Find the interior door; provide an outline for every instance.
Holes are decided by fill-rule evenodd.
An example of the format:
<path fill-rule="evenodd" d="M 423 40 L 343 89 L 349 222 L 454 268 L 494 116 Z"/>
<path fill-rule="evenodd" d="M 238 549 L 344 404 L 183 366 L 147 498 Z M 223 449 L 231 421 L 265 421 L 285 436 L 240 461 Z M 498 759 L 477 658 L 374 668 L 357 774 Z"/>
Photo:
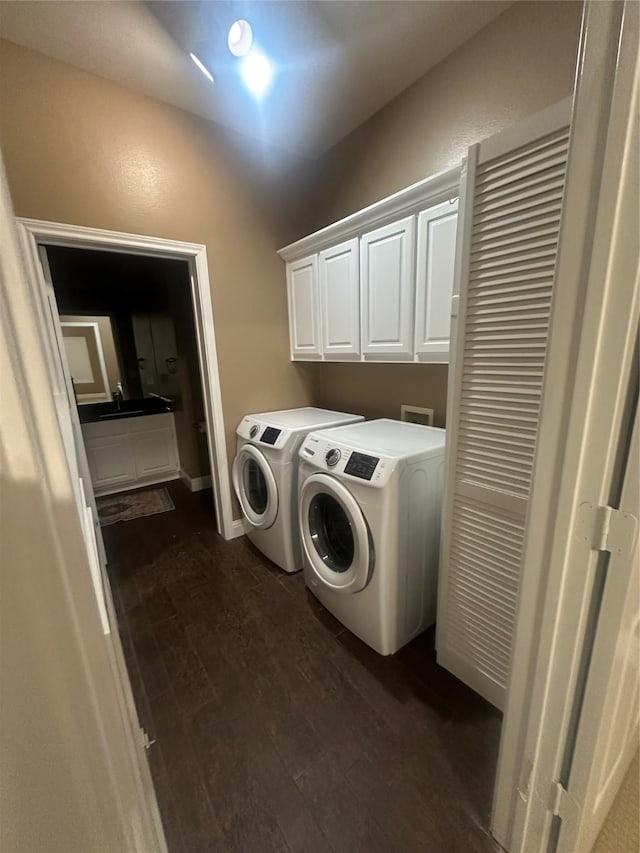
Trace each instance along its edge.
<path fill-rule="evenodd" d="M 528 501 L 535 455 L 568 151 L 570 107 L 566 101 L 470 149 L 463 175 L 455 281 L 461 297 L 448 387 L 446 488 L 444 497 L 437 627 L 437 662 L 502 710 L 509 674 Z"/>
<path fill-rule="evenodd" d="M 572 853 L 591 849 L 638 746 L 640 665 L 640 557 L 638 543 L 638 520 L 640 516 L 640 478 L 639 427 L 637 415 L 619 506 L 620 515 L 616 519 L 622 534 L 617 547 L 612 547 L 609 557 L 589 668 L 567 785 L 568 796 L 581 820 L 562 819 L 556 853 Z"/>
<path fill-rule="evenodd" d="M 161 822 L 146 755 L 146 742 L 139 721 L 117 626 L 117 621 L 106 568 L 107 560 L 72 383 L 66 360 L 58 310 L 45 247 L 39 246 L 39 253 L 42 273 L 41 286 L 42 303 L 41 308 L 42 325 L 57 413 L 68 462 L 72 475 L 79 518 L 81 524 L 96 597 L 96 601 L 109 651 L 123 715 L 126 720 L 131 749 L 138 757 L 135 783 L 148 806 L 153 818 L 160 850 L 166 850 Z"/>

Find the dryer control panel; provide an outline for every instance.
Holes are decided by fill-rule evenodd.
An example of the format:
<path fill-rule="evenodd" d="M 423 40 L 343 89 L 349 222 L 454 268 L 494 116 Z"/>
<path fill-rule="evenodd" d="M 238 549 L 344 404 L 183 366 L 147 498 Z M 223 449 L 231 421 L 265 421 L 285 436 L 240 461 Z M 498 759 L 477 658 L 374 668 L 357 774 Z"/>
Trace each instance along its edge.
<path fill-rule="evenodd" d="M 320 433 L 312 433 L 305 438 L 299 453 L 301 462 L 305 460 L 312 464 L 318 471 L 324 471 L 344 480 L 353 480 L 368 484 L 375 487 L 382 487 L 387 483 L 396 467 L 397 460 L 380 455 L 373 455 L 362 452 L 338 443 L 331 437 L 325 437 Z"/>

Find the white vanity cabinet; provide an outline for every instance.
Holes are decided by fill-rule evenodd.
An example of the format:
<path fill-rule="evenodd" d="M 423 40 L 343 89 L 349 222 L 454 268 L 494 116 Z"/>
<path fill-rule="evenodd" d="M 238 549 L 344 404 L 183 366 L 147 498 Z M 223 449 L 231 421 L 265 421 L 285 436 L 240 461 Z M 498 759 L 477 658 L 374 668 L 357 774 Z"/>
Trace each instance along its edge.
<path fill-rule="evenodd" d="M 360 243 L 361 265 L 362 329 L 363 355 L 408 360 L 413 359 L 413 328 L 415 272 L 415 217 L 411 216 L 379 228 L 362 236 Z"/>
<path fill-rule="evenodd" d="M 360 343 L 360 295 L 359 242 L 357 237 L 320 252 L 318 257 L 321 316 L 322 354 L 327 359 L 345 360 L 359 358 L 361 350 Z"/>
<path fill-rule="evenodd" d="M 417 223 L 416 315 L 415 320 L 415 352 L 419 361 L 448 361 L 451 317 L 451 302 L 453 293 L 458 201 L 454 199 L 435 206 L 419 213 Z"/>
<path fill-rule="evenodd" d="M 287 284 L 291 356 L 293 360 L 321 359 L 322 355 L 321 350 L 321 327 L 318 270 L 318 256 L 315 254 L 287 264 Z"/>
<path fill-rule="evenodd" d="M 179 462 L 173 413 L 161 413 L 138 417 L 122 418 L 82 424 L 82 430 L 93 487 L 96 494 L 101 495 L 176 478 L 179 472 Z"/>
<path fill-rule="evenodd" d="M 353 361 L 448 362 L 455 258 L 459 179 L 461 171 L 456 168 L 426 179 L 280 250 L 279 255 L 286 261 L 291 360 Z"/>

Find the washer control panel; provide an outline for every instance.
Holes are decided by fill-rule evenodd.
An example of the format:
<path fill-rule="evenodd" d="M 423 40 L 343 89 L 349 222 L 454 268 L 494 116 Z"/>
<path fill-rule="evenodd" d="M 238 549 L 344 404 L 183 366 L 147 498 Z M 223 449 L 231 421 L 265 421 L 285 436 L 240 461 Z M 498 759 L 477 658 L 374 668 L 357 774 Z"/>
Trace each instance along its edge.
<path fill-rule="evenodd" d="M 237 429 L 237 435 L 239 439 L 249 440 L 257 446 L 264 445 L 271 446 L 279 450 L 284 448 L 292 434 L 291 431 L 270 425 L 260 420 L 247 416 L 240 423 Z"/>
<path fill-rule="evenodd" d="M 380 459 L 376 457 L 353 451 L 350 455 L 344 469 L 344 473 L 366 480 L 371 480 Z"/>
<path fill-rule="evenodd" d="M 262 433 L 260 437 L 260 441 L 267 444 L 274 445 L 281 433 L 281 430 L 270 426 L 267 426 Z"/>
<path fill-rule="evenodd" d="M 366 454 L 343 445 L 337 447 L 336 438 L 323 436 L 321 431 L 306 436 L 299 452 L 301 462 L 306 461 L 312 464 L 317 471 L 325 471 L 341 479 L 355 481 L 375 487 L 382 487 L 388 482 L 397 464 L 397 460 L 381 455 Z"/>

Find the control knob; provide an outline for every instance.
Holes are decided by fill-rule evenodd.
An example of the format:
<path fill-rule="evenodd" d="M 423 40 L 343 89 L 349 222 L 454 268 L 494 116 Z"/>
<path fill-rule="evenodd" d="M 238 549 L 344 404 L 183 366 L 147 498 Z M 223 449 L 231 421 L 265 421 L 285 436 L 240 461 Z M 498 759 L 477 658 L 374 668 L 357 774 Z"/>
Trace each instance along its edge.
<path fill-rule="evenodd" d="M 259 426 L 254 424 L 250 429 L 250 430 L 249 434 L 250 438 L 255 438 L 259 431 Z"/>
<path fill-rule="evenodd" d="M 325 456 L 325 460 L 328 467 L 333 467 L 337 464 L 341 457 L 341 452 L 338 448 L 333 448 L 328 451 Z"/>

